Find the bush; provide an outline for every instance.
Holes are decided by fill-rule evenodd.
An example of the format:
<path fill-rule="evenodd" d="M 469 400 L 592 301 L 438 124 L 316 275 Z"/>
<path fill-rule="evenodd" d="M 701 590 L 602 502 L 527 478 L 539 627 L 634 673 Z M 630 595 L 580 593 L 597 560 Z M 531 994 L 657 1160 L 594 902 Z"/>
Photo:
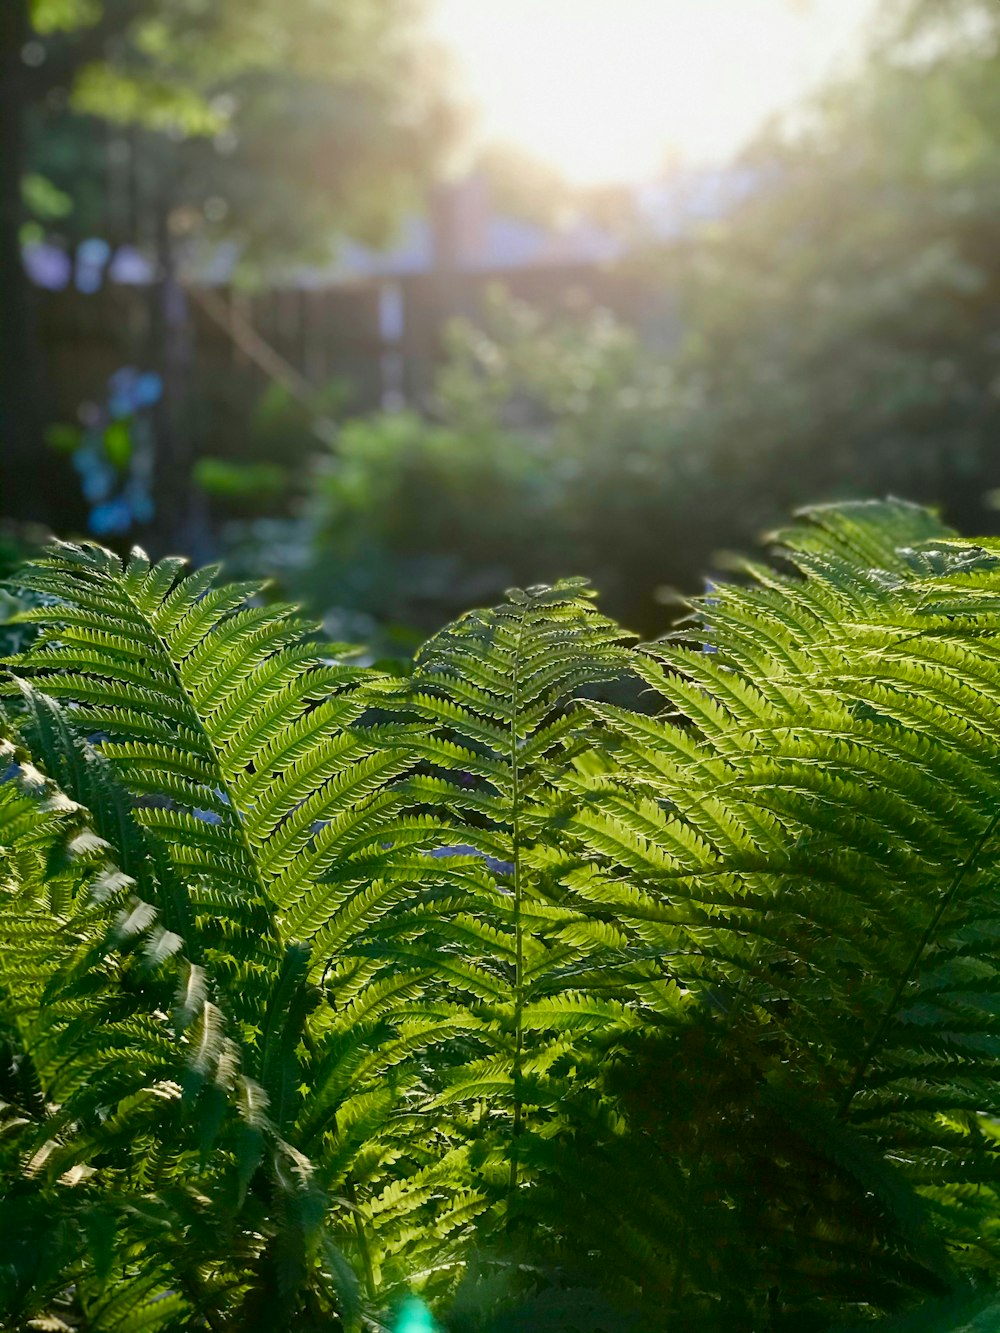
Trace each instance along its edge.
<path fill-rule="evenodd" d="M 622 324 L 600 309 L 583 318 L 548 319 L 497 292 L 485 330 L 461 321 L 454 325 L 430 416 L 383 414 L 348 422 L 319 474 L 303 537 L 310 553 L 302 562 L 307 572 L 293 585 L 319 607 L 338 606 L 370 614 L 382 625 L 414 626 L 429 633 L 471 601 L 496 599 L 510 584 L 553 579 L 579 568 L 598 585 L 612 609 L 628 623 L 647 630 L 665 618 L 653 602 L 659 584 L 686 577 L 712 554 L 698 534 L 702 496 L 719 499 L 710 476 L 712 460 L 684 447 L 675 431 L 679 398 L 671 375 Z M 678 560 L 687 542 L 692 554 Z"/>

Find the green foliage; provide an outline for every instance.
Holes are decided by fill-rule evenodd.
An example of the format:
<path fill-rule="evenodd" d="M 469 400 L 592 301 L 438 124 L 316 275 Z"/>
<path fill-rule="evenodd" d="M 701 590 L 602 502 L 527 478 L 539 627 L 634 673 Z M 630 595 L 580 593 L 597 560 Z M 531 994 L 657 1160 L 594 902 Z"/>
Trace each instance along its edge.
<path fill-rule="evenodd" d="M 349 421 L 338 434 L 332 458 L 320 469 L 308 507 L 310 515 L 306 537 L 312 558 L 294 586 L 313 604 L 365 611 L 382 623 L 417 626 L 429 631 L 474 602 L 493 599 L 527 570 L 527 558 L 515 570 L 509 557 L 512 543 L 519 535 L 526 540 L 529 524 L 539 535 L 533 551 L 539 569 L 545 569 L 544 548 L 551 540 L 549 484 L 530 449 L 507 447 L 507 441 L 445 425 L 433 425 L 408 412 Z"/>
<path fill-rule="evenodd" d="M 194 483 L 206 493 L 216 498 L 238 502 L 257 504 L 272 500 L 283 492 L 287 485 L 287 474 L 280 465 L 273 463 L 235 463 L 225 459 L 206 456 L 198 460 L 194 470 Z"/>
<path fill-rule="evenodd" d="M 261 604 L 256 585 L 218 585 L 215 572 L 58 544 L 16 576 L 28 646 L 7 661 L 0 817 L 0 1226 L 16 1239 L 0 1273 L 5 1329 L 377 1329 L 415 1288 L 449 1330 L 832 1330 L 839 1327 L 988 1328 L 999 1264 L 1000 1102 L 998 687 L 1000 544 L 962 541 L 924 510 L 892 502 L 818 509 L 777 539 L 777 560 L 711 592 L 669 640 L 635 648 L 577 581 L 512 591 L 498 608 L 467 614 L 425 644 L 407 675 L 356 666 L 286 607 Z"/>
<path fill-rule="evenodd" d="M 249 277 L 263 259 L 285 263 L 297 253 L 324 257 L 345 226 L 353 234 L 383 238 L 435 154 L 447 121 L 417 37 L 418 6 L 406 0 L 374 4 L 367 0 L 323 0 L 276 5 L 270 0 L 165 7 L 154 0 L 38 0 L 28 8 L 36 58 L 21 91 L 31 115 L 28 184 L 32 209 L 53 230 L 74 240 L 93 235 L 146 246 L 163 243 L 138 213 L 169 218 L 169 232 L 187 242 L 233 240 Z M 96 145 L 92 126 L 95 116 L 110 126 L 105 141 Z M 108 188 L 94 192 L 93 176 L 107 178 Z"/>
<path fill-rule="evenodd" d="M 685 417 L 690 451 L 710 451 L 725 485 L 747 506 L 747 515 L 727 515 L 726 544 L 743 543 L 750 525 L 808 500 L 892 492 L 943 505 L 950 518 L 965 527 L 991 522 L 981 503 L 986 488 L 997 485 L 995 439 L 1000 414 L 995 365 L 999 271 L 989 236 L 1000 185 L 1000 14 L 978 0 L 895 0 L 882 6 L 870 59 L 857 76 L 833 85 L 793 119 L 792 127 L 765 135 L 746 157 L 759 188 L 730 218 L 663 256 L 661 274 L 675 289 L 684 336 L 675 367 L 695 409 Z"/>
<path fill-rule="evenodd" d="M 948 519 L 967 530 L 996 530 L 983 495 L 1000 484 L 997 449 L 1000 263 L 993 233 L 1000 190 L 1000 10 L 976 0 L 931 5 L 904 0 L 882 6 L 880 36 L 859 74 L 828 89 L 753 145 L 739 166 L 754 182 L 748 198 L 719 221 L 633 259 L 664 315 L 658 329 L 637 309 L 638 332 L 594 313 L 547 318 L 516 303 L 494 305 L 476 327 L 464 323 L 451 339 L 428 425 L 401 428 L 381 417 L 353 429 L 345 463 L 335 462 L 313 527 L 317 570 L 333 562 L 333 585 L 302 584 L 313 595 L 428 631 L 455 612 L 463 597 L 497 596 L 505 584 L 581 571 L 597 584 L 611 613 L 645 634 L 664 628 L 663 596 L 671 587 L 694 591 L 719 552 L 741 548 L 802 503 L 894 493 L 941 505 Z"/>
<path fill-rule="evenodd" d="M 66 216 L 72 209 L 72 201 L 61 191 L 55 188 L 51 182 L 40 176 L 34 175 L 25 178 L 23 185 L 23 197 L 26 208 L 33 217 L 46 221 L 52 221 Z"/>
<path fill-rule="evenodd" d="M 398 412 L 348 422 L 317 476 L 304 537 L 312 552 L 295 587 L 317 605 L 364 610 L 381 623 L 411 625 L 428 632 L 472 601 L 496 599 L 509 584 L 556 577 L 581 566 L 627 623 L 649 624 L 649 585 L 672 572 L 664 527 L 680 542 L 698 518 L 699 478 L 706 467 L 689 451 L 664 445 L 673 403 L 670 372 L 642 348 L 636 335 L 604 311 L 550 319 L 496 290 L 491 297 L 485 328 L 458 321 L 450 331 L 448 357 L 437 381 L 433 419 Z"/>
<path fill-rule="evenodd" d="M 120 562 L 96 548 L 62 548 L 20 581 L 45 603 L 21 617 L 42 627 L 33 647 L 13 664 L 26 695 L 21 732 L 55 778 L 67 809 L 94 808 L 94 831 L 73 834 L 97 860 L 93 879 L 50 876 L 51 854 L 12 888 L 11 923 L 39 952 L 18 951 L 4 977 L 10 1021 L 56 1110 L 24 1128 L 27 1180 L 35 1180 L 34 1155 L 46 1147 L 42 1207 L 92 1161 L 116 1227 L 137 1208 L 141 1219 L 122 1242 L 140 1273 L 114 1292 L 115 1316 L 103 1311 L 107 1274 L 72 1269 L 76 1307 L 94 1328 L 132 1326 L 113 1321 L 159 1292 L 163 1327 L 178 1319 L 245 1319 L 247 1309 L 273 1327 L 325 1327 L 346 1299 L 337 1229 L 325 1225 L 329 1195 L 363 1190 L 370 1172 L 399 1189 L 406 1126 L 395 1124 L 392 1150 L 378 1139 L 418 1074 L 412 1060 L 429 1034 L 449 1027 L 447 1013 L 392 1019 L 412 982 L 350 957 L 357 931 L 398 905 L 404 886 L 439 879 L 437 862 L 398 864 L 394 881 L 371 882 L 401 799 L 392 783 L 411 763 L 402 728 L 352 729 L 379 683 L 323 657 L 284 607 L 244 607 L 252 587 L 212 589 L 212 569 L 175 584 L 181 563 Z M 51 1291 L 34 1281 L 12 1297 L 11 1318 L 28 1318 Z M 77 1051 L 81 1030 L 97 1032 L 111 1059 Z M 338 942 L 338 959 L 313 948 L 325 938 Z M 322 1167 L 304 1156 L 324 1142 L 328 1147 Z M 45 978 L 26 964 L 42 956 L 51 966 Z M 49 1084 L 69 1062 L 71 1086 Z M 349 1214 L 340 1213 L 348 1242 L 357 1243 Z M 382 1208 L 386 1221 L 398 1210 L 390 1198 Z M 53 1003 L 65 992 L 65 1020 Z"/>

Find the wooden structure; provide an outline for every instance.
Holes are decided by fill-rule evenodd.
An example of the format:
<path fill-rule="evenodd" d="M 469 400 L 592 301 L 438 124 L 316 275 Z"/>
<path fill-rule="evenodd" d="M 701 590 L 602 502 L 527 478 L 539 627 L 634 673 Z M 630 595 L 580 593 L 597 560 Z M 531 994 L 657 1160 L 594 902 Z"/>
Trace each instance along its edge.
<path fill-rule="evenodd" d="M 442 352 L 444 328 L 454 316 L 477 317 L 491 286 L 500 284 L 512 295 L 548 312 L 606 307 L 629 324 L 663 330 L 671 322 L 662 296 L 650 297 L 648 281 L 633 271 L 580 265 L 555 265 L 494 272 L 437 271 L 316 290 L 270 290 L 251 296 L 219 288 L 184 293 L 180 321 L 186 346 L 185 412 L 195 456 L 205 453 L 238 455 L 255 407 L 270 382 L 284 383 L 293 397 L 305 398 L 338 380 L 347 386 L 346 410 L 354 414 L 407 404 L 419 408 L 426 402 Z M 71 289 L 38 293 L 49 383 L 55 396 L 54 413 L 72 421 L 82 403 L 102 399 L 109 375 L 124 364 L 156 370 L 155 288 L 107 285 L 91 295 Z"/>

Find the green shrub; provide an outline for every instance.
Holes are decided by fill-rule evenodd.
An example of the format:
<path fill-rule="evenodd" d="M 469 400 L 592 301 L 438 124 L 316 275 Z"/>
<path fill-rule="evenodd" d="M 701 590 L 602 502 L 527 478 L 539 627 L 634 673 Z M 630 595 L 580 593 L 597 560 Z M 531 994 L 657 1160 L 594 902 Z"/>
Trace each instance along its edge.
<path fill-rule="evenodd" d="M 989 524 L 982 497 L 995 484 L 996 393 L 990 387 L 956 396 L 936 361 L 894 347 L 872 309 L 873 330 L 860 329 L 850 348 L 802 276 L 772 271 L 760 256 L 795 232 L 781 208 L 794 212 L 795 202 L 781 195 L 761 199 L 723 234 L 671 255 L 669 277 L 650 271 L 650 284 L 675 287 L 684 315 L 674 345 L 664 348 L 600 309 L 548 317 L 497 292 L 480 325 L 457 321 L 425 415 L 381 413 L 348 421 L 314 475 L 302 522 L 290 529 L 300 549 L 288 585 L 315 608 L 361 612 L 392 635 L 398 625 L 430 633 L 470 603 L 498 599 L 506 586 L 581 572 L 597 587 L 610 614 L 645 635 L 667 628 L 677 591 L 694 592 L 725 552 L 744 547 L 812 497 L 845 501 L 885 491 L 945 500 L 948 513 Z M 894 310 L 900 341 L 911 337 L 916 315 L 908 306 Z M 778 316 L 767 297 L 778 278 L 784 283 Z M 853 299 L 875 301 L 871 283 Z"/>
<path fill-rule="evenodd" d="M 896 503 L 821 510 L 780 539 L 781 570 L 756 567 L 748 586 L 719 586 L 671 641 L 636 649 L 577 582 L 513 592 L 497 609 L 468 614 L 428 642 L 405 677 L 354 666 L 284 607 L 258 604 L 256 585 L 216 585 L 215 572 L 59 544 L 17 577 L 32 643 L 8 663 L 0 804 L 0 1235 L 0 1304 L 5 1328 L 288 1330 L 379 1327 L 409 1290 L 419 1291 L 450 1329 L 809 1330 L 896 1314 L 977 1328 L 997 1276 L 1000 858 L 1000 559 L 991 545 L 959 541 L 926 512 Z"/>
<path fill-rule="evenodd" d="M 348 421 L 315 475 L 298 540 L 302 545 L 291 587 L 315 606 L 361 612 L 392 633 L 400 626 L 431 632 L 471 602 L 497 599 L 508 585 L 582 569 L 622 619 L 648 628 L 660 618 L 652 599 L 659 583 L 692 574 L 693 565 L 675 559 L 689 535 L 699 560 L 712 554 L 699 539 L 707 470 L 695 451 L 681 446 L 679 396 L 668 368 L 605 310 L 550 320 L 497 291 L 483 328 L 459 321 L 450 330 L 448 350 L 428 415 L 384 413 Z"/>
<path fill-rule="evenodd" d="M 718 220 L 633 257 L 619 293 L 640 288 L 649 299 L 629 303 L 634 330 L 593 312 L 546 319 L 516 303 L 496 304 L 479 327 L 463 325 L 453 338 L 430 413 L 455 441 L 448 463 L 428 458 L 426 488 L 441 495 L 440 507 L 415 505 L 400 540 L 384 521 L 384 476 L 371 489 L 370 510 L 348 513 L 359 559 L 376 558 L 400 576 L 381 585 L 369 613 L 435 630 L 454 611 L 458 585 L 481 588 L 581 572 L 598 586 L 608 612 L 644 634 L 660 632 L 668 620 L 658 602 L 664 584 L 695 592 L 718 551 L 742 548 L 801 504 L 894 492 L 941 505 L 946 518 L 965 530 L 998 531 L 985 496 L 1000 486 L 1000 379 L 1000 249 L 995 243 L 1000 147 L 1000 7 L 971 0 L 885 0 L 868 54 L 853 74 L 825 88 L 795 114 L 765 131 L 745 154 L 734 178 L 754 188 Z M 521 463 L 524 483 L 490 493 L 461 483 L 482 451 Z M 319 580 L 344 508 L 335 489 L 325 503 L 316 561 Z M 415 445 L 400 466 L 398 488 L 422 454 Z M 316 582 L 324 609 L 340 595 L 339 587 Z M 484 527 L 480 540 L 462 546 L 476 521 Z M 375 446 L 371 471 L 385 462 Z"/>
<path fill-rule="evenodd" d="M 394 626 L 436 628 L 472 603 L 493 600 L 523 573 L 530 559 L 527 532 L 552 532 L 553 498 L 546 476 L 529 447 L 430 423 L 409 412 L 349 421 L 339 434 L 334 457 L 320 470 L 311 508 L 312 569 L 302 582 L 312 604 L 368 613 L 392 633 Z M 542 567 L 553 565 L 545 549 L 551 538 L 545 536 L 530 549 Z M 516 568 L 510 556 L 512 543 L 524 543 Z"/>

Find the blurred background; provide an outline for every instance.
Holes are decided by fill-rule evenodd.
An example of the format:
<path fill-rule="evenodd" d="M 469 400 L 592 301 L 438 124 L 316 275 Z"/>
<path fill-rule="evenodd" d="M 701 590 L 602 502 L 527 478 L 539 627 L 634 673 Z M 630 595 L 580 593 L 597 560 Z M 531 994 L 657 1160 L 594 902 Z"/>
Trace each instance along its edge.
<path fill-rule="evenodd" d="M 992 0 L 52 0 L 4 0 L 0 6 L 0 571 L 48 532 L 226 561 L 231 572 L 274 576 L 278 592 L 303 601 L 335 635 L 401 653 L 463 608 L 495 599 L 507 585 L 583 573 L 600 587 L 606 609 L 646 636 L 666 628 L 676 599 L 803 503 L 890 493 L 933 503 L 967 531 L 997 531 L 992 497 L 1000 480 L 1000 4 Z"/>

